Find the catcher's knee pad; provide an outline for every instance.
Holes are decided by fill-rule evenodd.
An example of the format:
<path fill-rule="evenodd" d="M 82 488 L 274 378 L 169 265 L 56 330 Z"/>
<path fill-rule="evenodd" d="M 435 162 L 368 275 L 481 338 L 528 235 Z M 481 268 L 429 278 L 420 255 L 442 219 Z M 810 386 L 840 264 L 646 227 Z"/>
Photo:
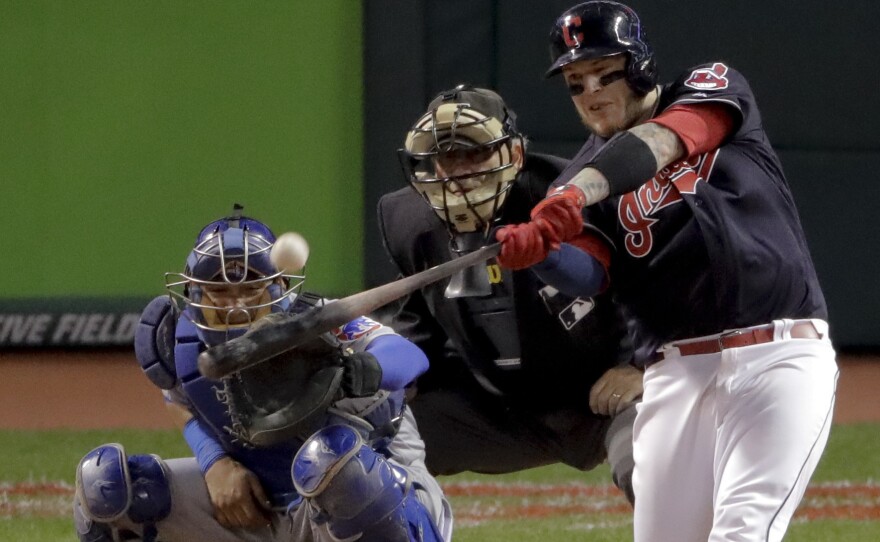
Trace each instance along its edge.
<path fill-rule="evenodd" d="M 321 429 L 309 438 L 295 456 L 292 467 L 293 482 L 297 491 L 319 509 L 334 537 L 344 539 L 360 534 L 361 541 L 414 542 L 443 542 L 440 534 L 427 510 L 416 497 L 405 470 L 387 461 L 385 457 L 371 449 L 355 429 L 345 425 L 333 425 Z"/>
<path fill-rule="evenodd" d="M 116 529 L 113 524 L 124 517 L 136 524 L 142 525 L 144 540 L 152 540 L 155 535 L 155 524 L 169 515 L 171 508 L 171 491 L 166 471 L 160 459 L 153 455 L 134 455 L 127 457 L 122 446 L 118 444 L 107 444 L 98 447 L 86 454 L 78 465 L 76 475 L 76 493 L 74 505 L 74 518 L 80 540 L 84 542 L 99 542 L 114 540 L 113 533 Z"/>
<path fill-rule="evenodd" d="M 157 386 L 162 389 L 172 389 L 176 383 L 177 379 L 174 357 L 175 333 L 177 318 L 177 310 L 168 296 L 159 296 L 152 300 L 142 312 L 134 337 L 134 348 L 137 359 L 147 377 Z"/>

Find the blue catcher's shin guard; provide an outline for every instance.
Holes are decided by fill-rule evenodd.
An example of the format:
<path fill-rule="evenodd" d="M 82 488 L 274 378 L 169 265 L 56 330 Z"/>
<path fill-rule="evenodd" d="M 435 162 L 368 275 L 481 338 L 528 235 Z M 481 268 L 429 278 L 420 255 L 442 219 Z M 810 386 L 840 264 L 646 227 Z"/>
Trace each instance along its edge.
<path fill-rule="evenodd" d="M 86 454 L 79 463 L 76 474 L 76 494 L 74 504 L 74 520 L 80 542 L 112 542 L 120 537 L 114 522 L 126 517 L 132 522 L 142 526 L 142 541 L 149 542 L 155 541 L 156 531 L 155 524 L 169 515 L 171 508 L 171 493 L 166 473 L 159 458 L 152 455 L 135 455 L 127 457 L 122 446 L 118 444 L 106 444 L 98 447 Z"/>
<path fill-rule="evenodd" d="M 403 469 L 387 461 L 385 457 L 371 449 L 355 429 L 344 425 L 324 427 L 309 438 L 295 456 L 292 467 L 293 482 L 299 494 L 307 498 L 326 516 L 329 529 L 335 538 L 345 539 L 361 533 L 359 540 L 366 542 L 443 542 L 439 532 L 426 508 L 415 496 L 415 492 Z"/>

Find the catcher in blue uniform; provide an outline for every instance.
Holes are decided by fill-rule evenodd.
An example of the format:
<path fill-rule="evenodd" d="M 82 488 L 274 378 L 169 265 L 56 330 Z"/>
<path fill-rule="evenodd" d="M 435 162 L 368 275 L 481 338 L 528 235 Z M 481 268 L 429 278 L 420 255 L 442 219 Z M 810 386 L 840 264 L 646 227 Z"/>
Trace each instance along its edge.
<path fill-rule="evenodd" d="M 530 270 L 510 272 L 493 260 L 421 289 L 391 308 L 391 325 L 427 352 L 431 368 L 419 380 L 412 406 L 427 449 L 427 467 L 436 475 L 462 472 L 503 473 L 560 462 L 587 471 L 607 460 L 616 483 L 631 501 L 632 427 L 636 404 L 641 394 L 641 372 L 628 364 L 631 356 L 626 326 L 608 291 L 592 296 L 566 296 Z M 491 90 L 462 85 L 439 94 L 408 132 L 400 158 L 410 186 L 383 196 L 379 204 L 379 222 L 387 251 L 404 277 L 447 261 L 487 244 L 496 226 L 524 221 L 567 162 L 558 157 L 526 151 L 526 140 L 517 130 L 515 116 L 499 95 Z M 573 244 L 607 251 L 607 244 L 595 230 L 587 227 Z M 543 270 L 552 276 L 552 264 Z"/>
<path fill-rule="evenodd" d="M 165 274 L 169 293 L 152 301 L 143 312 L 135 343 L 136 356 L 147 377 L 164 392 L 169 409 L 178 420 L 195 457 L 165 460 L 153 455 L 128 455 L 120 444 L 104 444 L 87 453 L 77 468 L 74 516 L 78 540 L 92 542 L 121 540 L 299 542 L 357 539 L 368 541 L 449 541 L 452 524 L 450 509 L 439 487 L 424 465 L 424 447 L 404 398 L 404 388 L 428 367 L 426 357 L 416 346 L 370 318 L 360 317 L 306 345 L 218 381 L 207 380 L 197 370 L 197 355 L 209 346 L 234 338 L 285 313 L 305 311 L 328 300 L 300 291 L 305 277 L 276 269 L 269 256 L 276 237 L 262 222 L 243 216 L 238 205 L 231 216 L 209 223 L 198 235 L 183 272 Z"/>

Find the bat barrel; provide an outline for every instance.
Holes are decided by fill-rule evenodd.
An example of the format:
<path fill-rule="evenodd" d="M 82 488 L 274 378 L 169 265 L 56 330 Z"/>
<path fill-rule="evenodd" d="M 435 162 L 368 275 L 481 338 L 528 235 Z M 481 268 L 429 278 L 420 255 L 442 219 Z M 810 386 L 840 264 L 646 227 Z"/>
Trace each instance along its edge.
<path fill-rule="evenodd" d="M 219 379 L 269 359 L 305 343 L 359 316 L 365 315 L 392 301 L 434 282 L 452 275 L 458 271 L 479 263 L 497 255 L 500 250 L 500 243 L 494 243 L 468 254 L 399 280 L 335 301 L 300 314 L 296 314 L 250 331 L 242 336 L 212 347 L 199 355 L 198 366 L 201 373 L 209 379 Z"/>
<path fill-rule="evenodd" d="M 337 321 L 341 318 L 346 318 L 346 314 L 338 314 L 345 308 L 335 303 L 331 303 L 302 313 L 292 314 L 276 322 L 252 330 L 242 336 L 214 346 L 201 353 L 198 359 L 199 371 L 208 378 L 217 380 L 267 360 L 303 344 L 340 325 Z"/>
<path fill-rule="evenodd" d="M 239 360 L 256 359 L 256 352 L 258 345 L 249 339 L 243 337 L 236 340 L 227 342 L 209 349 L 201 353 L 198 358 L 198 369 L 206 378 L 217 380 L 245 367 Z"/>

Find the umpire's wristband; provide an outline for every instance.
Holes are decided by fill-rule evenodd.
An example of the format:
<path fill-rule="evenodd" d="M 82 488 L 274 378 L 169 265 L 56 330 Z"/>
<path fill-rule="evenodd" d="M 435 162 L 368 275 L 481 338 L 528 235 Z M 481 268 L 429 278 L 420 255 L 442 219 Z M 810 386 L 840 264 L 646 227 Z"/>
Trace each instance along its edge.
<path fill-rule="evenodd" d="M 201 471 L 204 475 L 215 462 L 227 455 L 221 444 L 213 436 L 208 433 L 197 418 L 193 416 L 185 425 L 183 429 L 183 436 L 193 452 L 198 462 Z"/>
<path fill-rule="evenodd" d="M 628 131 L 622 131 L 611 137 L 587 165 L 601 172 L 608 182 L 610 189 L 610 195 L 620 195 L 635 190 L 654 176 L 657 171 L 657 163 L 651 148 L 641 139 Z"/>

